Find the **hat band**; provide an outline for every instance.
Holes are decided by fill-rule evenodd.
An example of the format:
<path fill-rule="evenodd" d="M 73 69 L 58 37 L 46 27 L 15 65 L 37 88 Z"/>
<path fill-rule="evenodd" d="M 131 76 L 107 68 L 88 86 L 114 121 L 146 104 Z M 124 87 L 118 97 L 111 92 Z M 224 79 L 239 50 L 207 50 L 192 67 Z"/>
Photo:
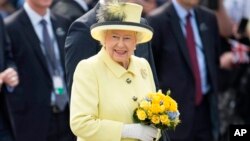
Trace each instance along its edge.
<path fill-rule="evenodd" d="M 132 26 L 136 26 L 140 27 L 145 28 L 153 32 L 153 31 L 152 27 L 149 26 L 144 24 L 131 22 L 127 22 L 115 21 L 106 21 L 108 22 L 97 23 L 91 26 L 91 30 L 96 27 L 101 26 L 110 25 L 108 26 L 113 25 L 125 25 Z"/>

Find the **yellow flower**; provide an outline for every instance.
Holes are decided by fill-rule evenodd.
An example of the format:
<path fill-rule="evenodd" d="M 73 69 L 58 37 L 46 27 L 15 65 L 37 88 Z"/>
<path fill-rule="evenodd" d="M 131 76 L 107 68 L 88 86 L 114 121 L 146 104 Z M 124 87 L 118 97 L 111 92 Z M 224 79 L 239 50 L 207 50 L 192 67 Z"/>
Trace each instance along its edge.
<path fill-rule="evenodd" d="M 155 94 L 154 96 L 153 94 L 152 103 L 153 104 L 159 104 L 161 99 L 160 100 L 160 96 Z"/>
<path fill-rule="evenodd" d="M 140 109 L 137 109 L 136 113 L 139 120 L 144 120 L 148 117 L 147 116 L 144 110 Z"/>
<path fill-rule="evenodd" d="M 166 106 L 162 105 L 160 107 L 160 113 L 163 113 L 165 111 L 165 107 Z"/>
<path fill-rule="evenodd" d="M 171 105 L 171 101 L 170 103 L 171 99 L 169 96 L 165 96 L 163 100 L 163 103 L 165 107 L 165 110 L 168 111 Z"/>
<path fill-rule="evenodd" d="M 159 93 L 156 93 L 151 95 L 152 99 L 152 103 L 155 104 L 160 104 L 163 99 L 164 99 L 165 95 L 161 93 L 157 92 Z"/>
<path fill-rule="evenodd" d="M 175 112 L 177 112 L 178 108 L 176 101 L 172 99 L 170 102 L 170 105 L 169 110 Z"/>
<path fill-rule="evenodd" d="M 144 109 L 144 110 L 148 110 L 150 108 L 151 104 L 151 103 L 145 100 L 144 99 L 141 103 L 140 101 L 140 107 Z"/>
<path fill-rule="evenodd" d="M 160 121 L 165 125 L 169 125 L 170 121 L 167 115 L 160 115 Z"/>
<path fill-rule="evenodd" d="M 158 115 L 153 115 L 151 119 L 152 123 L 157 124 L 159 124 L 160 123 L 160 119 Z"/>
<path fill-rule="evenodd" d="M 165 96 L 160 89 L 157 93 L 157 95 L 159 95 L 162 100 Z"/>
<path fill-rule="evenodd" d="M 150 110 L 153 112 L 151 113 L 157 114 L 161 111 L 160 106 L 159 104 L 152 104 Z"/>
<path fill-rule="evenodd" d="M 151 119 L 153 114 L 151 110 L 147 110 L 147 115 L 149 119 Z"/>

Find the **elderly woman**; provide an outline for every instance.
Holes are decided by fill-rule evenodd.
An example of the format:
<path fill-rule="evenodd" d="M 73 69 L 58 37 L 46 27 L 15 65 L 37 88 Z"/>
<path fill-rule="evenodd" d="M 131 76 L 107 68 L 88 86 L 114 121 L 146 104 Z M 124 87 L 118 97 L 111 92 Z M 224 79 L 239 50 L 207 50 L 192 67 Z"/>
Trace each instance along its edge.
<path fill-rule="evenodd" d="M 134 99 L 141 99 L 150 92 L 155 92 L 155 85 L 150 66 L 145 59 L 136 57 L 133 54 L 137 44 L 149 41 L 152 37 L 152 29 L 145 25 L 140 24 L 142 8 L 140 5 L 129 3 L 123 3 L 113 2 L 102 6 L 101 6 L 98 12 L 99 21 L 91 27 L 91 34 L 93 38 L 101 42 L 102 46 L 103 46 L 100 52 L 96 55 L 79 63 L 75 71 L 73 83 L 70 110 L 70 125 L 73 132 L 77 137 L 79 141 L 131 141 L 135 140 L 150 141 L 157 137 L 158 131 L 156 128 L 145 125 L 133 123 L 133 113 L 138 104 Z"/>

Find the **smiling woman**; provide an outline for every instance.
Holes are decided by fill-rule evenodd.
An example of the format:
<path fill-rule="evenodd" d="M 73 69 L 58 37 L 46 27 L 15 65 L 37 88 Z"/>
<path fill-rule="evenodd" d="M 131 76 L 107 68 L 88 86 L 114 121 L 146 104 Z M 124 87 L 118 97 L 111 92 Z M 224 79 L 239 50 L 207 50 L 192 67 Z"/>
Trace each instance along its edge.
<path fill-rule="evenodd" d="M 98 54 L 88 59 L 82 61 L 78 64 L 74 74 L 71 99 L 70 111 L 70 125 L 73 132 L 77 137 L 79 141 L 131 141 L 136 140 L 151 141 L 155 138 L 159 137 L 159 130 L 154 127 L 133 122 L 133 113 L 137 105 L 134 101 L 133 98 L 141 99 L 150 92 L 155 92 L 156 90 L 151 68 L 146 60 L 133 55 L 137 44 L 150 41 L 152 37 L 152 29 L 148 26 L 141 24 L 140 23 L 142 8 L 140 5 L 129 3 L 121 3 L 114 1 L 105 5 L 101 5 L 97 13 L 99 22 L 91 26 L 91 34 L 93 38 L 101 42 L 102 48 Z"/>
<path fill-rule="evenodd" d="M 105 40 L 103 45 L 105 49 L 108 53 L 112 59 L 121 65 L 126 69 L 128 68 L 129 63 L 129 59 L 132 54 L 133 54 L 136 47 L 136 34 L 134 31 L 116 30 L 110 30 L 106 32 Z"/>

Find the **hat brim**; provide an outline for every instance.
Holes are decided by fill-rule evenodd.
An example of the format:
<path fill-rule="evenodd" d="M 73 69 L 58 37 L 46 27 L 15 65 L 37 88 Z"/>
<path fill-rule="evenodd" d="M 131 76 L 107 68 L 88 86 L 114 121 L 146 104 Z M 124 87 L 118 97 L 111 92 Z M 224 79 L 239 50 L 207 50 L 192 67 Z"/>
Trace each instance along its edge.
<path fill-rule="evenodd" d="M 143 43 L 147 42 L 151 40 L 153 35 L 153 29 L 149 26 L 143 24 L 128 22 L 121 22 L 113 21 L 109 21 L 107 22 L 97 23 L 91 26 L 91 34 L 93 38 L 97 40 L 102 42 L 104 39 L 106 29 L 107 30 L 124 30 L 133 31 L 137 32 L 137 44 Z"/>

